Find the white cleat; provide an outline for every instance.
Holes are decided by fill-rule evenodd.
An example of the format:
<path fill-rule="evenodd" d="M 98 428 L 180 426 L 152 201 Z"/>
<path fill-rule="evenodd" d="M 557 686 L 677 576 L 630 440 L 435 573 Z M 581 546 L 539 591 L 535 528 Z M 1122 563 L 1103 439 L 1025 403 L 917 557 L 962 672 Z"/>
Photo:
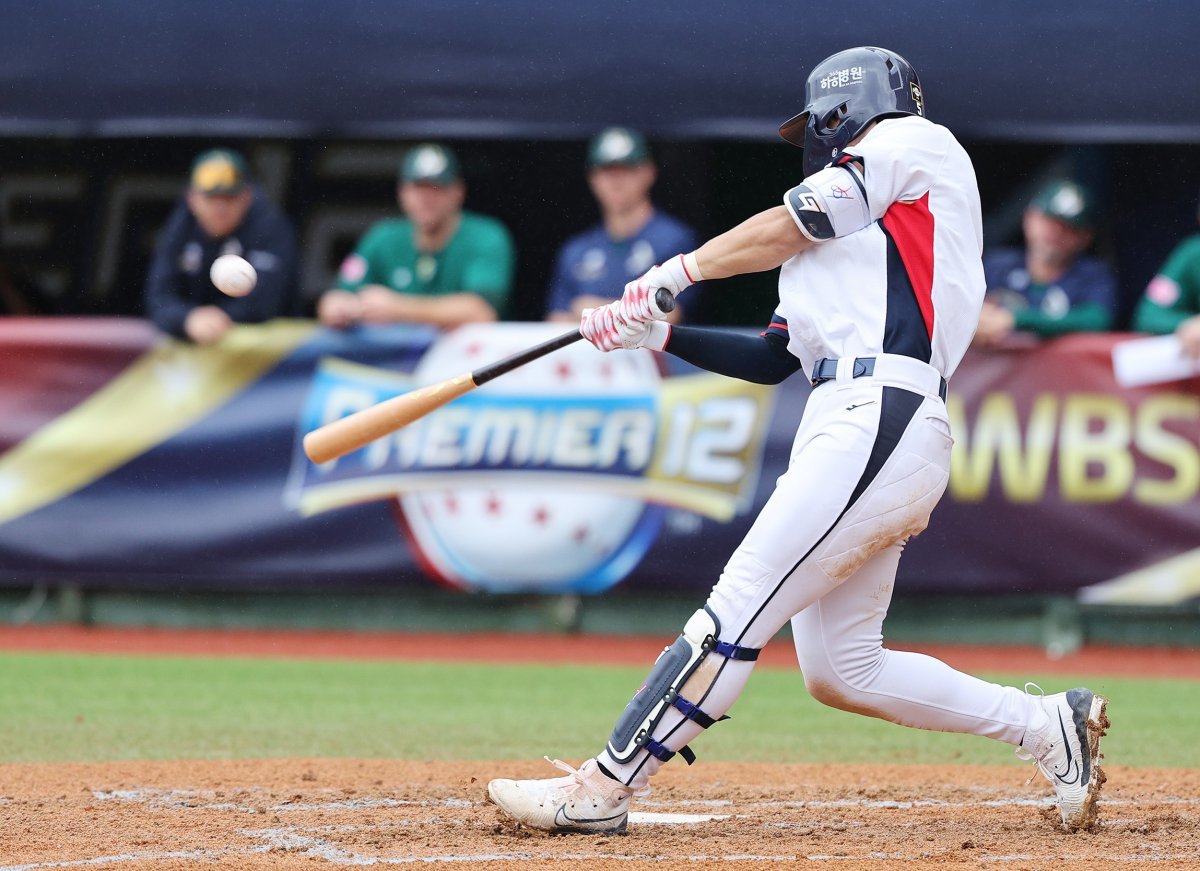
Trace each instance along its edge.
<path fill-rule="evenodd" d="M 577 770 L 562 762 L 545 757 L 547 761 L 567 773 L 564 777 L 515 781 L 507 779 L 492 780 L 488 786 L 488 793 L 493 802 L 505 813 L 518 822 L 535 829 L 557 833 L 584 833 L 615 834 L 624 833 L 627 827 L 629 802 L 634 790 L 607 776 L 600 769 L 595 759 L 589 759 Z"/>
<path fill-rule="evenodd" d="M 1039 703 L 1049 719 L 1049 724 L 1034 733 L 1027 733 L 1017 754 L 1019 758 L 1034 760 L 1038 768 L 1054 787 L 1064 830 L 1068 832 L 1091 829 L 1097 817 L 1096 801 L 1106 778 L 1100 766 L 1099 742 L 1110 724 L 1106 714 L 1107 700 L 1085 688 L 1076 688 L 1066 692 L 1038 698 Z M 1026 693 L 1033 687 L 1041 695 L 1041 688 L 1034 684 L 1026 684 Z"/>

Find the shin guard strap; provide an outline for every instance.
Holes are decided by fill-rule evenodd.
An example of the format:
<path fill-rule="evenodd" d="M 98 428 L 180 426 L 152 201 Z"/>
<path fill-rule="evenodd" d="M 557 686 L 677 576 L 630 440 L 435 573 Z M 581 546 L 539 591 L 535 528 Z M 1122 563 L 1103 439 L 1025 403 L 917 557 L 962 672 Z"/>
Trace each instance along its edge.
<path fill-rule="evenodd" d="M 652 739 L 647 739 L 642 747 L 651 755 L 663 762 L 667 762 L 676 755 L 676 751 L 671 751 L 662 744 Z M 685 746 L 678 751 L 678 754 L 683 757 L 689 766 L 695 762 L 696 757 L 693 751 L 689 747 Z"/>
<path fill-rule="evenodd" d="M 706 714 L 696 705 L 677 695 L 672 703 L 673 707 L 680 711 L 686 718 L 696 723 L 706 730 L 716 723 L 729 718 L 725 716 L 715 719 Z"/>
<path fill-rule="evenodd" d="M 717 653 L 731 659 L 739 661 L 755 661 L 758 659 L 761 649 L 740 646 L 729 642 L 718 641 L 713 649 Z"/>

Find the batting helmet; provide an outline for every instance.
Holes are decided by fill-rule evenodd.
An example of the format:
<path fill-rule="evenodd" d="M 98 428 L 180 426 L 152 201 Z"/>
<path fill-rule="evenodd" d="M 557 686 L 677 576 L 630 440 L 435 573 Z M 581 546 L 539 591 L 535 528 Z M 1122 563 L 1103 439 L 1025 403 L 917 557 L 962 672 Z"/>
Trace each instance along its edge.
<path fill-rule="evenodd" d="M 804 171 L 806 177 L 825 167 L 835 154 L 851 142 L 872 121 L 882 118 L 909 115 L 924 116 L 923 96 L 916 71 L 903 57 L 887 49 L 865 46 L 842 51 L 824 60 L 813 69 L 806 82 L 804 110 L 780 126 L 780 135 L 787 141 L 804 149 Z"/>

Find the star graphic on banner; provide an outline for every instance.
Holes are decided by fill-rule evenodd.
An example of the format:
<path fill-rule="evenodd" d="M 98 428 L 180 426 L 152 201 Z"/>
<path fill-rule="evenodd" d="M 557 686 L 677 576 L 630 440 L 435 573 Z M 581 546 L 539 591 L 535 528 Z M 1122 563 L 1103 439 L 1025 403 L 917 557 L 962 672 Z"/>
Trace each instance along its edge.
<path fill-rule="evenodd" d="M 549 520 L 549 512 L 545 506 L 540 506 L 533 512 L 533 517 L 534 523 L 541 526 L 545 526 Z"/>
<path fill-rule="evenodd" d="M 558 362 L 555 369 L 556 373 L 560 380 L 567 381 L 572 377 L 573 371 L 567 361 L 563 360 Z"/>
<path fill-rule="evenodd" d="M 488 515 L 499 515 L 502 510 L 502 501 L 494 494 L 490 494 L 485 503 L 485 510 Z"/>

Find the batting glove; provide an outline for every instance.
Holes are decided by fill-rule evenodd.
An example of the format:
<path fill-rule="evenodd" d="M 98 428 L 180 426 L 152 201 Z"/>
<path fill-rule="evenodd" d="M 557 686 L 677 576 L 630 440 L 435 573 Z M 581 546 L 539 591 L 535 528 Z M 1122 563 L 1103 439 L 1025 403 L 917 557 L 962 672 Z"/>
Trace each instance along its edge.
<path fill-rule="evenodd" d="M 642 276 L 627 284 L 619 304 L 621 317 L 628 323 L 645 322 L 662 319 L 667 315 L 655 305 L 654 296 L 658 288 L 665 288 L 675 297 L 694 282 L 685 263 L 685 255 L 681 254 L 668 260 L 665 264 L 654 266 Z"/>
<path fill-rule="evenodd" d="M 663 350 L 670 336 L 670 325 L 657 321 L 627 323 L 620 317 L 618 301 L 595 309 L 585 309 L 582 313 L 580 331 L 584 338 L 600 350 L 606 352 L 619 348 L 630 349 L 642 347 L 658 351 Z"/>

